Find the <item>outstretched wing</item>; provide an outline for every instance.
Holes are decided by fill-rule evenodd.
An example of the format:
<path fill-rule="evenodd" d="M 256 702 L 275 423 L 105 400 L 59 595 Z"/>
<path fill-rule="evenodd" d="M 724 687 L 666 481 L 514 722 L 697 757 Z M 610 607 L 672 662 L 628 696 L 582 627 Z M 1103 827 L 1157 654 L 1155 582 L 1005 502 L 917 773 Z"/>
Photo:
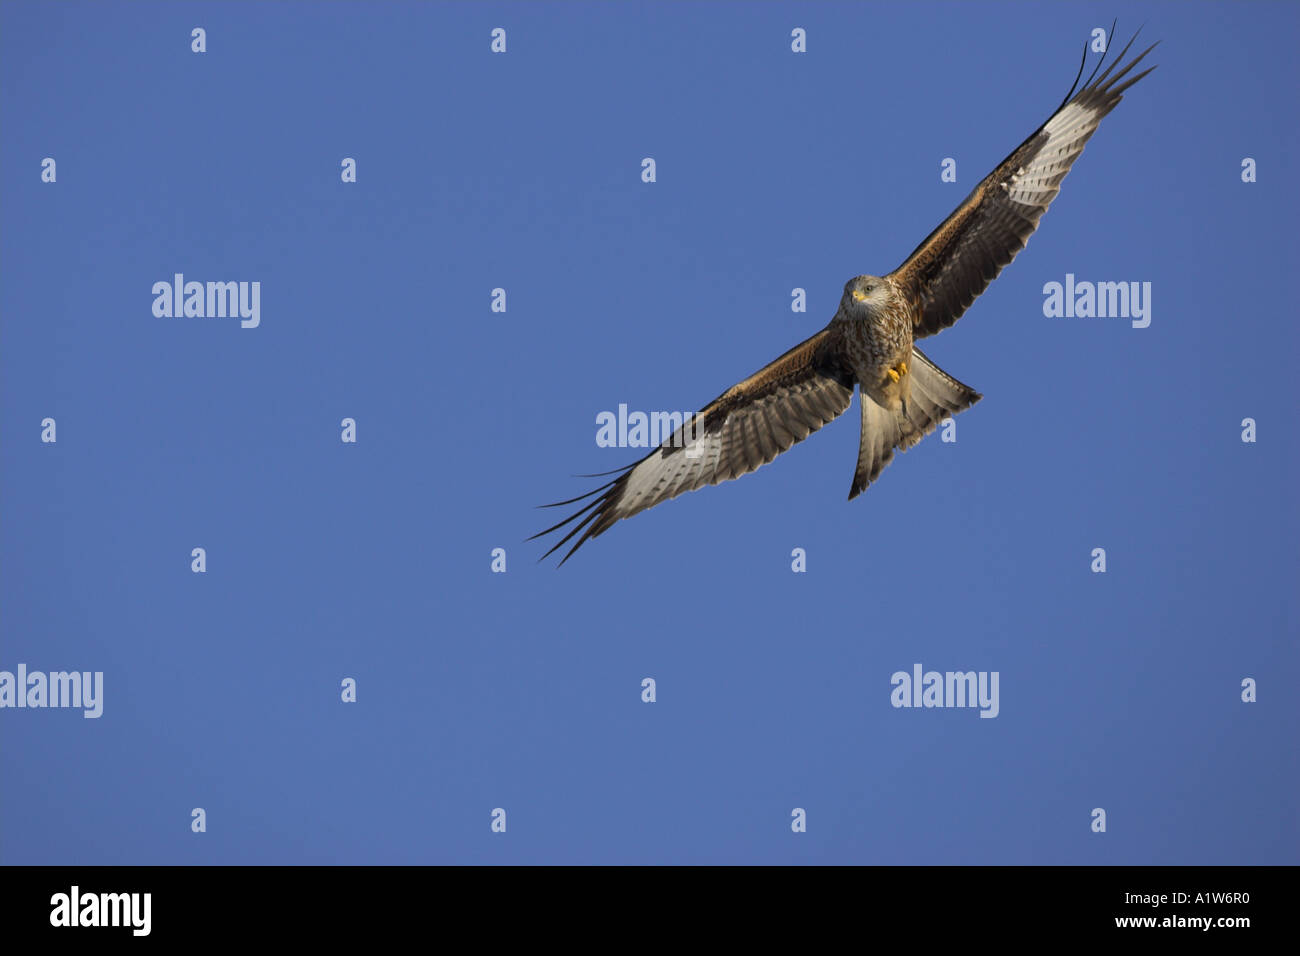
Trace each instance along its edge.
<path fill-rule="evenodd" d="M 762 466 L 844 412 L 850 404 L 855 380 L 841 360 L 840 333 L 831 326 L 796 346 L 701 409 L 672 436 L 639 462 L 619 471 L 615 479 L 585 495 L 544 507 L 555 507 L 593 499 L 568 518 L 530 538 L 536 538 L 577 522 L 543 557 L 549 555 L 580 533 L 577 541 L 560 562 L 561 566 L 586 541 L 599 535 L 615 523 L 683 493 L 744 475 Z"/>
<path fill-rule="evenodd" d="M 1102 120 L 1121 100 L 1123 92 L 1150 72 L 1153 67 L 1119 83 L 1153 48 L 1153 44 L 1111 76 L 1123 61 L 1136 35 L 1101 76 L 1094 74 L 1077 94 L 1069 95 L 1054 114 L 974 188 L 962 204 L 930 234 L 892 275 L 917 301 L 914 339 L 931 335 L 951 326 L 1023 247 L 1059 190 L 1061 182 Z"/>

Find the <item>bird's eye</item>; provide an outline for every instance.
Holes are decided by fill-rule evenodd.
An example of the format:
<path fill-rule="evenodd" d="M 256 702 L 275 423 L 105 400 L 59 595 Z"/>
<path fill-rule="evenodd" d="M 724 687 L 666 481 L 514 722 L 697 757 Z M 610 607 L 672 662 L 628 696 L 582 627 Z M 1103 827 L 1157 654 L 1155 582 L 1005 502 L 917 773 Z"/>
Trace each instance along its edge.
<path fill-rule="evenodd" d="M 874 286 L 870 285 L 866 285 L 864 288 L 864 293 L 869 294 L 874 290 Z"/>

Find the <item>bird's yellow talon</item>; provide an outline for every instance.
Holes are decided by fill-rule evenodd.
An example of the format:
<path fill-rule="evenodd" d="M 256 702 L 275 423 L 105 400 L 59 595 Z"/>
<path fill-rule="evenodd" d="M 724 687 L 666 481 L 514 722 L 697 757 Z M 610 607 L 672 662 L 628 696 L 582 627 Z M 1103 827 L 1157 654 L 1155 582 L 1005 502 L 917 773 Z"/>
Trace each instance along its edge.
<path fill-rule="evenodd" d="M 898 372 L 894 368 L 890 368 L 887 373 L 891 380 L 896 383 L 900 381 L 900 376 Z"/>
<path fill-rule="evenodd" d="M 903 374 L 907 374 L 909 371 L 906 361 L 900 362 L 898 367 L 900 372 Z"/>

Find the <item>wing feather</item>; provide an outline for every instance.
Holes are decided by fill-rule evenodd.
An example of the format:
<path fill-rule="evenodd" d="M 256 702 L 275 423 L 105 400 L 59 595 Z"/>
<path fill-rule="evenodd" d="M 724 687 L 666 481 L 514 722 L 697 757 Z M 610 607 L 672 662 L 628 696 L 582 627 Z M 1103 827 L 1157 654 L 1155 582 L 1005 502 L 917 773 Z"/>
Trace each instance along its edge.
<path fill-rule="evenodd" d="M 1149 73 L 1153 67 L 1119 83 L 1157 44 L 1153 44 L 1113 74 L 1136 38 L 1136 33 L 1113 63 L 1099 76 L 1094 75 L 1074 96 L 1068 96 L 1056 112 L 979 183 L 961 205 L 923 241 L 891 276 L 914 297 L 917 317 L 913 338 L 926 337 L 952 325 L 1025 245 L 1060 188 L 1060 184 L 1103 118 L 1122 100 L 1122 93 Z"/>
<path fill-rule="evenodd" d="M 849 408 L 855 380 L 843 363 L 839 328 L 830 325 L 712 401 L 646 457 L 618 472 L 615 478 L 591 492 L 545 508 L 586 502 L 578 511 L 528 540 L 574 525 L 543 557 L 547 557 L 574 538 L 578 538 L 560 562 L 561 566 L 586 541 L 603 533 L 616 522 L 691 490 L 739 477 L 766 464 Z"/>

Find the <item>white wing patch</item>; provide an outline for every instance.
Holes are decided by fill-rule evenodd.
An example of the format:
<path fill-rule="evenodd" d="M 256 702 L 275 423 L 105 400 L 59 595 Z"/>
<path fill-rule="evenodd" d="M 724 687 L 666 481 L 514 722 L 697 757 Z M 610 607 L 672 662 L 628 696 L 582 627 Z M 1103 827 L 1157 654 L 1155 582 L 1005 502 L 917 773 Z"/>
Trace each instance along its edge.
<path fill-rule="evenodd" d="M 652 454 L 632 468 L 628 476 L 625 490 L 617 505 L 618 511 L 631 514 L 657 503 L 668 500 L 705 484 L 716 471 L 722 448 L 721 434 L 703 436 L 666 457 L 659 453 Z M 681 430 L 673 438 L 680 442 Z"/>
<path fill-rule="evenodd" d="M 1098 127 L 1106 112 L 1096 106 L 1070 102 L 1046 123 L 1041 133 L 1049 138 L 1029 163 L 1016 171 L 1004 185 L 1008 198 L 1015 202 L 1030 206 L 1045 207 L 1058 195 L 1060 184 L 1073 163 L 1082 152 L 1085 144 Z"/>

